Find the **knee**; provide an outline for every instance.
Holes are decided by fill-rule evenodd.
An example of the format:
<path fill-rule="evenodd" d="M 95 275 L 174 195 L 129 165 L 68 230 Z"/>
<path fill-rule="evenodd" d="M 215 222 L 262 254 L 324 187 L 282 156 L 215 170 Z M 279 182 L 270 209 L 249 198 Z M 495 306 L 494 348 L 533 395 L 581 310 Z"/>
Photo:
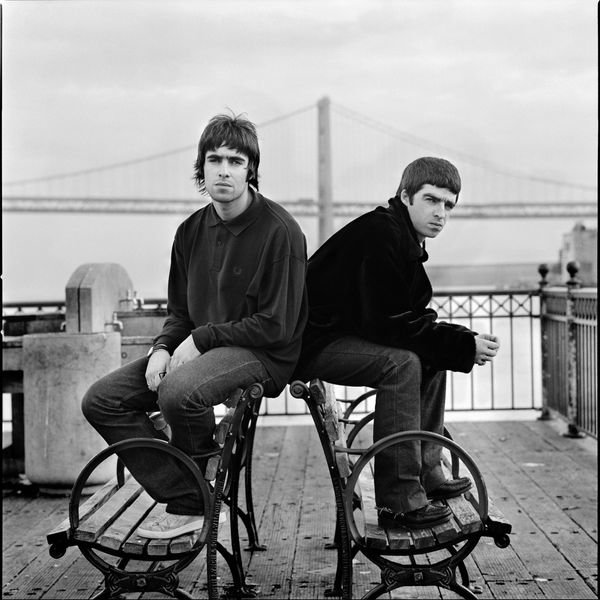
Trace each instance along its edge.
<path fill-rule="evenodd" d="M 87 391 L 83 397 L 81 404 L 81 409 L 84 416 L 90 423 L 96 422 L 102 412 L 102 404 L 103 406 L 102 398 L 103 396 L 101 382 L 95 382 Z"/>
<path fill-rule="evenodd" d="M 171 422 L 173 418 L 177 418 L 182 413 L 183 407 L 183 403 L 187 393 L 178 382 L 178 378 L 172 376 L 168 376 L 163 379 L 158 388 L 158 405 L 167 422 Z"/>
<path fill-rule="evenodd" d="M 411 351 L 402 349 L 393 349 L 388 358 L 385 368 L 385 377 L 396 377 L 400 375 L 404 379 L 421 378 L 422 367 L 420 358 L 417 354 Z"/>

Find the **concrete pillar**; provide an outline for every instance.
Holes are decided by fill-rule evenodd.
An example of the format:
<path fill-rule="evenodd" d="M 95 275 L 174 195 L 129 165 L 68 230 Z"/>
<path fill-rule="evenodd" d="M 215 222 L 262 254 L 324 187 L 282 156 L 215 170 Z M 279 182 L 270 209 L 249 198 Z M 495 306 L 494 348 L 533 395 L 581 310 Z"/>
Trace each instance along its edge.
<path fill-rule="evenodd" d="M 25 474 L 32 483 L 42 486 L 53 487 L 72 486 L 83 467 L 93 456 L 106 447 L 106 443 L 85 419 L 81 411 L 81 400 L 90 385 L 103 376 L 121 366 L 121 337 L 118 331 L 86 334 L 53 333 L 45 334 L 30 334 L 23 337 L 23 384 L 25 400 L 24 410 L 25 432 Z M 115 475 L 115 462 L 109 460 L 99 467 L 88 483 L 92 485 L 102 484 Z"/>
<path fill-rule="evenodd" d="M 114 263 L 86 263 L 77 268 L 68 281 L 66 287 L 66 333 L 83 333 L 102 332 L 113 328 L 109 325 L 113 320 L 113 313 L 119 310 L 126 310 L 132 308 L 133 298 L 133 285 L 129 276 L 121 265 Z"/>

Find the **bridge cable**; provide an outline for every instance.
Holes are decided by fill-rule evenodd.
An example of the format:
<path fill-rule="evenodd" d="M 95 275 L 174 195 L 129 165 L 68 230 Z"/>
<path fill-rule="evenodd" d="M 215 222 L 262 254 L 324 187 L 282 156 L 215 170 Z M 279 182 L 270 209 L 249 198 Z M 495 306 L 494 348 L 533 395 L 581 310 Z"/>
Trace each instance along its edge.
<path fill-rule="evenodd" d="M 352 120 L 393 137 L 414 145 L 428 149 L 435 148 L 461 158 L 475 165 L 504 176 L 541 183 L 551 184 L 591 191 L 596 191 L 598 187 L 561 181 L 529 175 L 507 170 L 490 162 L 439 144 L 400 130 L 336 103 L 331 103 L 334 111 Z"/>
<path fill-rule="evenodd" d="M 100 172 L 147 162 L 161 158 L 190 151 L 197 148 L 197 144 L 194 144 L 147 156 L 111 164 L 75 171 L 27 179 L 3 182 L 3 186 L 21 185 L 68 178 Z M 317 105 L 310 105 L 272 119 L 256 125 L 257 129 L 271 125 L 286 119 L 315 108 Z"/>

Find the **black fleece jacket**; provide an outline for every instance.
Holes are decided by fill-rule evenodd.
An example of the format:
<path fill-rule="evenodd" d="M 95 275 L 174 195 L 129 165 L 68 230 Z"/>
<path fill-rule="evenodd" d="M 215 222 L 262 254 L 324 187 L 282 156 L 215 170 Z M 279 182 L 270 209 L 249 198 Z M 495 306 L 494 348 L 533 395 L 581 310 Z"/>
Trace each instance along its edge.
<path fill-rule="evenodd" d="M 427 307 L 432 297 L 432 287 L 423 265 L 428 256 L 424 248 L 419 244 L 406 207 L 396 199 L 391 199 L 388 207 L 378 207 L 352 221 L 327 240 L 308 261 L 307 285 L 310 313 L 304 335 L 300 365 L 335 339 L 349 335 L 355 335 L 378 344 L 402 348 L 415 352 L 428 369 L 471 372 L 475 357 L 475 332 L 459 325 L 437 321 L 437 313 Z"/>

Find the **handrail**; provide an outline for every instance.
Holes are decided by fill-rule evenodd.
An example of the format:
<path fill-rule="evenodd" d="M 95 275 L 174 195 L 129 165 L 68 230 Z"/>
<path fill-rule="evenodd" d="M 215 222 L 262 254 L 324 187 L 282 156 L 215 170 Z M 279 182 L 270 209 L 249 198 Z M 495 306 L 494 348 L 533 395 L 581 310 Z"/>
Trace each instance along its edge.
<path fill-rule="evenodd" d="M 494 333 L 501 338 L 501 349 L 497 359 L 484 368 L 475 367 L 469 375 L 449 372 L 447 410 L 458 411 L 512 409 L 541 409 L 543 417 L 551 409 L 574 421 L 573 406 L 567 415 L 566 397 L 570 394 L 572 405 L 576 387 L 586 397 L 585 403 L 580 403 L 582 423 L 576 425 L 592 435 L 598 435 L 595 419 L 596 393 L 595 389 L 597 322 L 597 289 L 578 287 L 576 263 L 569 263 L 570 278 L 564 286 L 548 285 L 546 278 L 548 268 L 541 264 L 539 288 L 481 289 L 455 287 L 434 291 L 431 307 L 438 311 L 438 319 L 462 324 L 476 331 Z M 65 302 L 56 300 L 3 302 L 3 322 L 34 320 L 38 317 L 64 314 Z M 306 407 L 298 405 L 286 391 L 278 399 L 265 399 L 260 414 L 275 415 L 306 415 Z M 166 298 L 148 298 L 134 308 L 118 312 L 118 318 L 127 321 L 127 317 L 157 317 L 150 312 L 166 310 Z M 369 388 L 342 388 L 338 390 L 340 398 L 352 400 Z M 374 400 L 369 399 L 361 413 L 372 410 Z M 564 343 L 568 329 L 570 337 L 569 353 Z M 125 322 L 124 339 L 129 336 Z"/>

